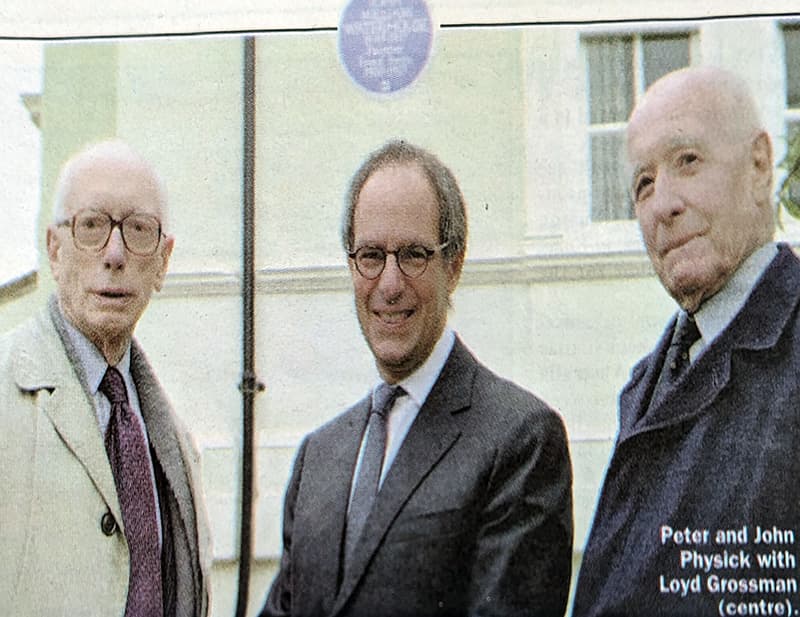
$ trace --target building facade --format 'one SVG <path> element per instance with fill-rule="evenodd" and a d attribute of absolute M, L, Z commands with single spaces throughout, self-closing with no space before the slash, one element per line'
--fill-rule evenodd
<path fill-rule="evenodd" d="M 255 32 L 255 373 L 267 388 L 255 397 L 255 512 L 250 614 L 261 604 L 279 555 L 282 497 L 300 438 L 365 394 L 376 374 L 356 320 L 345 256 L 339 242 L 340 215 L 348 179 L 366 154 L 390 138 L 405 138 L 436 152 L 460 180 L 469 208 L 470 234 L 463 279 L 455 295 L 450 322 L 486 365 L 540 395 L 563 414 L 569 433 L 575 476 L 575 560 L 578 564 L 616 428 L 616 397 L 633 363 L 652 348 L 675 307 L 652 273 L 624 187 L 621 146 L 626 117 L 646 86 L 663 73 L 688 64 L 715 64 L 739 72 L 756 92 L 780 162 L 789 130 L 800 118 L 800 27 L 788 18 L 723 18 L 697 21 L 534 24 L 435 27 L 429 61 L 411 87 L 391 94 L 374 94 L 357 85 L 342 67 L 336 27 Z M 235 601 L 242 449 L 242 301 L 244 74 L 244 36 L 183 36 L 47 43 L 41 99 L 42 199 L 40 246 L 50 217 L 53 187 L 60 164 L 84 143 L 108 137 L 124 138 L 156 164 L 166 182 L 176 244 L 164 290 L 155 297 L 136 331 L 178 412 L 191 429 L 203 455 L 203 474 L 214 539 L 214 615 L 231 614 Z M 11 328 L 54 289 L 43 251 L 37 279 L 0 306 L 0 329 Z M 800 225 L 783 213 L 777 236 L 790 242 L 800 239 Z"/>

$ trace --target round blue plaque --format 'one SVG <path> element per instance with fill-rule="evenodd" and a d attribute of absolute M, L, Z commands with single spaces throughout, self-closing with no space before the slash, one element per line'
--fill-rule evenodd
<path fill-rule="evenodd" d="M 433 32 L 431 18 L 424 0 L 351 0 L 343 12 L 339 28 L 339 51 L 342 62 L 351 78 L 358 84 L 369 91 L 379 93 L 391 93 L 406 87 L 414 81 L 426 64 L 430 54 Z"/>

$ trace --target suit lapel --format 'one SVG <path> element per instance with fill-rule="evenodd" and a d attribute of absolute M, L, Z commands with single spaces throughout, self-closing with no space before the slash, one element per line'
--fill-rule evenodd
<path fill-rule="evenodd" d="M 15 351 L 13 370 L 16 384 L 22 390 L 39 394 L 42 398 L 42 409 L 65 444 L 81 463 L 117 521 L 122 527 L 122 517 L 112 472 L 105 449 L 104 441 L 98 426 L 93 402 L 89 397 L 84 378 L 76 372 L 51 318 L 47 313 L 43 311 L 34 323 L 30 338 L 26 337 Z M 51 395 L 45 398 L 42 391 L 48 391 Z"/>
<path fill-rule="evenodd" d="M 420 484 L 460 436 L 460 428 L 453 415 L 470 407 L 476 361 L 457 338 L 455 345 L 437 381 L 419 412 L 390 469 L 378 494 L 372 511 L 368 517 L 362 534 L 346 572 L 332 614 L 341 610 L 363 575 L 367 566 L 399 512 Z"/>
<path fill-rule="evenodd" d="M 335 421 L 325 429 L 324 439 L 317 441 L 313 434 L 307 447 L 302 464 L 303 501 L 296 504 L 294 527 L 298 536 L 294 540 L 294 549 L 308 561 L 298 568 L 298 573 L 311 572 L 311 578 L 303 583 L 316 590 L 314 596 L 320 598 L 326 613 L 333 605 L 339 586 L 346 515 L 353 471 L 369 410 L 369 398 L 359 402 L 340 419 Z M 316 606 L 309 606 L 305 610 L 299 609 L 297 614 L 317 614 L 321 609 Z"/>
<path fill-rule="evenodd" d="M 697 360 L 681 382 L 648 412 L 644 422 L 634 427 L 628 426 L 625 434 L 621 433 L 621 441 L 643 431 L 654 430 L 686 421 L 700 414 L 712 404 L 731 380 L 732 357 L 740 350 L 763 351 L 775 346 L 797 307 L 800 284 L 800 263 L 789 247 L 781 246 L 778 254 L 768 267 L 743 307 L 728 326 Z M 660 368 L 660 362 L 653 362 L 640 383 L 634 386 L 628 397 L 621 397 L 621 404 L 633 405 L 633 409 L 645 409 Z M 670 337 L 665 335 L 658 350 L 663 354 Z M 656 353 L 653 358 L 661 357 Z"/>

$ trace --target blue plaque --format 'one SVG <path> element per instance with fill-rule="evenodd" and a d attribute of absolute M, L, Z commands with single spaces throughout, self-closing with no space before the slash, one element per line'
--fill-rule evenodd
<path fill-rule="evenodd" d="M 431 18 L 424 0 L 351 0 L 344 10 L 339 27 L 339 51 L 342 62 L 351 78 L 362 87 L 369 91 L 379 93 L 391 93 L 407 87 L 415 80 L 425 66 L 430 55 L 433 32 Z"/>

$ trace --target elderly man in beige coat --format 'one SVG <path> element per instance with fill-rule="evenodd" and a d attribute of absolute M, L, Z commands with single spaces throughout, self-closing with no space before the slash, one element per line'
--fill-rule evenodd
<path fill-rule="evenodd" d="M 3 614 L 19 616 L 36 615 L 168 616 L 203 617 L 208 614 L 208 532 L 200 492 L 196 451 L 176 416 L 132 333 L 153 292 L 161 288 L 175 239 L 165 233 L 166 205 L 161 183 L 151 166 L 123 142 L 111 141 L 92 146 L 68 160 L 58 180 L 54 221 L 47 230 L 47 250 L 58 291 L 45 310 L 0 340 L 0 556 L 0 606 Z"/>

